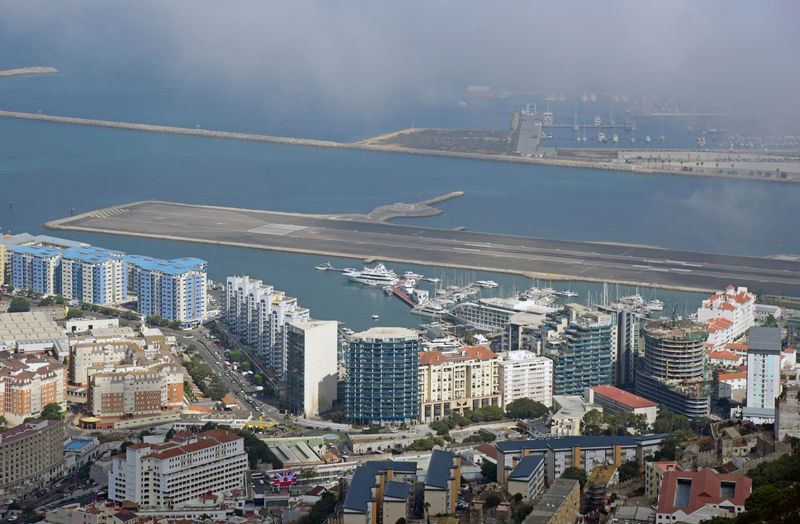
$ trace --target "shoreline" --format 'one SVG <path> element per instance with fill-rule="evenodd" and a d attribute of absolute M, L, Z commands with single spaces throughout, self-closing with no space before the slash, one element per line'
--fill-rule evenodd
<path fill-rule="evenodd" d="M 631 173 L 637 174 L 705 177 L 735 181 L 742 180 L 795 184 L 800 182 L 800 177 L 783 178 L 758 176 L 746 174 L 738 175 L 668 169 L 659 169 L 645 166 L 586 160 L 552 157 L 519 157 L 515 156 L 414 148 L 389 145 L 378 145 L 371 142 L 382 137 L 393 136 L 413 132 L 409 130 L 401 130 L 354 142 L 346 142 L 229 131 L 104 120 L 0 110 L 0 118 L 119 129 L 143 132 L 269 143 L 312 147 L 444 157 L 570 168 L 578 168 Z M 656 153 L 661 151 L 642 149 L 641 154 Z"/>

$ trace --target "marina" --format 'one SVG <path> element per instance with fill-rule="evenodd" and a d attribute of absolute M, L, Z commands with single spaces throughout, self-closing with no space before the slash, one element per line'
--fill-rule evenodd
<path fill-rule="evenodd" d="M 335 219 L 330 216 L 275 212 L 152 201 L 144 201 L 90 212 L 50 222 L 46 226 L 52 229 L 103 233 L 174 240 L 240 247 L 348 257 L 364 260 L 398 261 L 447 267 L 512 273 L 548 280 L 583 280 L 700 291 L 724 288 L 730 281 L 747 286 L 761 293 L 800 296 L 800 262 L 794 259 L 761 258 L 660 249 L 653 247 L 554 240 L 519 236 Z"/>

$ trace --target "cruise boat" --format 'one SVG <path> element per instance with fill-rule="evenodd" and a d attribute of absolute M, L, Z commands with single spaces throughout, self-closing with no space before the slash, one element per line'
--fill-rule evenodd
<path fill-rule="evenodd" d="M 399 280 L 395 272 L 385 267 L 382 263 L 379 263 L 371 268 L 366 266 L 360 271 L 354 270 L 343 274 L 351 281 L 372 286 L 389 286 L 397 284 Z"/>
<path fill-rule="evenodd" d="M 646 305 L 646 308 L 651 311 L 663 311 L 664 307 L 664 302 L 658 299 L 654 299 L 649 301 L 648 301 Z"/>
<path fill-rule="evenodd" d="M 325 262 L 325 263 L 315 266 L 315 269 L 318 270 L 325 271 L 334 269 L 334 266 L 329 262 Z"/>

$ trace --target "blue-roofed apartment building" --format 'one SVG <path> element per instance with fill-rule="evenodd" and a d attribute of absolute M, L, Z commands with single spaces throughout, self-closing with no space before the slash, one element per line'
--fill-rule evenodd
<path fill-rule="evenodd" d="M 458 500 L 458 496 L 461 486 L 461 457 L 456 455 L 452 452 L 444 450 L 434 450 L 432 453 L 425 481 L 424 489 L 425 503 L 429 504 L 428 515 L 450 514 L 455 513 Z"/>
<path fill-rule="evenodd" d="M 166 260 L 129 254 L 126 258 L 128 269 L 128 280 L 130 291 L 138 297 L 138 312 L 145 316 L 156 316 L 185 325 L 196 325 L 203 321 L 206 315 L 207 291 L 207 262 L 197 258 L 183 258 L 172 260 Z"/>
<path fill-rule="evenodd" d="M 373 524 L 381 522 L 394 524 L 400 517 L 410 521 L 414 496 L 417 466 L 416 462 L 386 461 L 370 461 L 356 468 L 351 480 L 343 505 L 342 524 Z"/>
<path fill-rule="evenodd" d="M 30 245 L 32 246 L 18 246 L 14 248 L 11 258 L 12 273 L 11 282 L 14 288 L 28 290 L 47 296 L 60 294 L 61 284 L 60 280 L 61 252 L 58 248 Z"/>
<path fill-rule="evenodd" d="M 545 474 L 544 456 L 540 455 L 528 455 L 520 457 L 514 457 L 512 461 L 513 467 L 508 475 L 507 490 L 513 496 L 517 494 L 521 495 L 524 501 L 534 501 L 544 492 Z"/>
<path fill-rule="evenodd" d="M 518 464 L 513 461 L 529 456 L 540 456 L 544 458 L 545 473 L 548 483 L 560 477 L 567 468 L 574 467 L 586 471 L 587 475 L 598 465 L 611 463 L 619 466 L 626 462 L 635 460 L 642 463 L 644 458 L 651 455 L 660 448 L 662 442 L 668 435 L 658 434 L 634 437 L 628 436 L 574 436 L 529 440 L 500 441 L 495 444 L 497 451 L 497 482 L 507 488 L 510 474 Z"/>
<path fill-rule="evenodd" d="M 61 268 L 61 295 L 68 299 L 99 305 L 110 305 L 119 304 L 127 301 L 128 291 L 128 276 L 127 263 L 124 253 L 91 246 L 76 246 L 65 249 L 62 253 Z"/>

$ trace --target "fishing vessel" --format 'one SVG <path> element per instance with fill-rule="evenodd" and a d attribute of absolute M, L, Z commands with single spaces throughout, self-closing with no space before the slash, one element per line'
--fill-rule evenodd
<path fill-rule="evenodd" d="M 385 267 L 382 263 L 379 263 L 371 268 L 366 266 L 360 271 L 354 270 L 343 274 L 351 281 L 372 286 L 384 286 L 397 284 L 399 280 L 395 272 Z"/>

